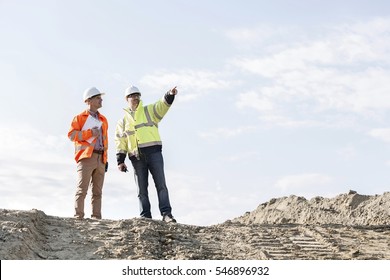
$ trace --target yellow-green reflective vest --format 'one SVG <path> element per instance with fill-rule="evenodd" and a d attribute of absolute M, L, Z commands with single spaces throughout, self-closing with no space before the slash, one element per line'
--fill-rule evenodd
<path fill-rule="evenodd" d="M 116 128 L 115 135 L 116 153 L 120 153 L 129 154 L 129 156 L 138 156 L 139 148 L 148 147 L 156 145 L 163 145 L 158 130 L 158 124 L 169 110 L 170 106 L 163 97 L 162 99 L 153 104 L 143 106 L 142 99 L 140 102 L 133 117 L 129 108 L 124 109 L 125 113 L 124 117 L 118 121 Z"/>

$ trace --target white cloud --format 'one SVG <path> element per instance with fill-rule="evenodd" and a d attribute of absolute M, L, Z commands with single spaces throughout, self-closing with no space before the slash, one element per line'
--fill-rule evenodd
<path fill-rule="evenodd" d="M 244 211 L 237 213 L 237 209 L 245 209 L 250 203 L 254 203 L 255 197 L 253 196 L 249 198 L 245 192 L 236 193 L 232 193 L 233 190 L 228 188 L 220 183 L 218 179 L 211 180 L 200 173 L 195 174 L 197 175 L 180 173 L 171 170 L 167 170 L 167 182 L 170 193 L 170 198 L 173 210 L 173 214 L 181 223 L 203 225 L 209 225 L 223 222 L 228 219 L 241 215 Z M 150 193 L 154 196 L 155 194 L 151 191 Z"/>
<path fill-rule="evenodd" d="M 338 150 L 338 153 L 341 158 L 345 160 L 348 160 L 355 159 L 357 154 L 358 154 L 356 147 L 355 147 L 351 145 L 348 145 Z"/>
<path fill-rule="evenodd" d="M 239 95 L 236 104 L 239 109 L 250 108 L 257 110 L 263 120 L 274 121 L 280 119 L 289 119 L 293 122 L 311 123 L 324 121 L 337 112 L 343 114 L 354 114 L 364 118 L 376 116 L 381 111 L 390 110 L 390 100 L 388 96 L 390 85 L 387 81 L 390 74 L 390 19 L 378 19 L 364 24 L 364 28 L 360 29 L 362 24 L 337 27 L 328 32 L 318 39 L 286 45 L 281 50 L 279 45 L 274 52 L 262 56 L 240 57 L 230 60 L 231 64 L 245 71 L 261 76 L 261 80 L 254 85 L 256 89 Z"/>
<path fill-rule="evenodd" d="M 312 189 L 324 186 L 328 184 L 332 181 L 332 178 L 326 175 L 317 173 L 307 173 L 303 174 L 298 174 L 294 175 L 286 176 L 280 179 L 275 183 L 275 187 L 282 190 L 282 192 L 286 192 L 297 193 L 297 192 L 307 188 Z"/>
<path fill-rule="evenodd" d="M 251 107 L 261 112 L 266 111 L 271 111 L 275 109 L 275 107 L 272 99 L 271 98 L 264 95 L 258 94 L 254 91 L 250 91 L 250 92 L 240 94 L 238 97 L 238 100 L 236 104 L 238 108 Z"/>
<path fill-rule="evenodd" d="M 55 135 L 49 134 L 43 130 L 31 126 L 26 124 L 18 123 L 11 126 L 10 125 L 0 124 L 0 128 L 2 132 L 2 136 L 0 139 L 0 147 L 1 151 L 0 158 L 12 158 L 16 156 L 22 160 L 37 162 L 55 162 L 59 163 L 64 162 L 64 156 L 73 154 L 73 146 L 65 134 L 61 135 Z"/>
<path fill-rule="evenodd" d="M 369 131 L 369 135 L 373 137 L 382 141 L 390 143 L 390 128 L 377 128 L 375 129 L 371 129 L 373 130 Z"/>
<path fill-rule="evenodd" d="M 199 135 L 202 139 L 211 140 L 219 139 L 220 138 L 229 138 L 238 136 L 244 133 L 252 131 L 256 129 L 256 127 L 254 126 L 241 126 L 243 127 L 231 128 L 218 128 L 211 131 L 205 132 L 200 132 Z"/>
<path fill-rule="evenodd" d="M 245 28 L 240 29 L 236 28 L 238 29 L 233 29 L 229 30 L 226 32 L 226 36 L 233 41 L 237 42 L 238 43 L 248 43 L 259 41 L 264 37 L 268 37 L 272 35 L 271 28 L 261 29 L 263 30 L 257 29 L 248 29 L 250 28 L 244 29 Z"/>
<path fill-rule="evenodd" d="M 230 29 L 225 32 L 225 36 L 234 43 L 233 44 L 241 49 L 249 50 L 251 49 L 255 50 L 261 47 L 266 50 L 268 46 L 273 43 L 272 49 L 275 49 L 275 44 L 279 44 L 278 43 L 281 37 L 285 41 L 294 40 L 298 37 L 300 37 L 300 29 L 293 26 L 278 26 L 263 24 L 254 27 L 248 28 L 236 28 Z"/>
<path fill-rule="evenodd" d="M 248 162 L 255 161 L 258 156 L 259 156 L 259 152 L 257 151 L 248 151 L 250 152 L 246 152 L 232 153 L 224 157 L 222 157 L 223 162 Z"/>
<path fill-rule="evenodd" d="M 59 215 L 72 216 L 72 200 L 76 177 L 74 168 L 73 151 L 73 147 L 65 135 L 52 135 L 40 129 L 24 124 L 19 123 L 11 125 L 0 124 L 2 136 L 0 139 L 0 159 L 2 163 L 2 167 L 0 171 L 0 203 L 3 207 L 13 209 L 23 209 L 28 210 L 35 208 Z M 69 205 L 65 202 L 69 200 Z"/>
<path fill-rule="evenodd" d="M 224 76 L 227 74 L 217 72 L 207 71 L 184 70 L 179 72 L 160 71 L 154 74 L 144 76 L 140 82 L 147 87 L 161 91 L 162 87 L 168 89 L 173 86 L 177 86 L 179 90 L 187 93 L 181 97 L 181 101 L 196 99 L 196 98 L 211 91 L 217 91 L 227 89 L 232 85 L 239 83 Z"/>

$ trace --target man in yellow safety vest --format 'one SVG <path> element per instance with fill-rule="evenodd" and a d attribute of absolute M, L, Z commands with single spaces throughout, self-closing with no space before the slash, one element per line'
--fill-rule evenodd
<path fill-rule="evenodd" d="M 128 103 L 129 107 L 124 109 L 125 113 L 124 117 L 118 123 L 116 127 L 115 138 L 118 169 L 123 172 L 128 171 L 125 162 L 126 155 L 128 155 L 133 167 L 135 180 L 138 190 L 138 194 L 141 217 L 152 218 L 151 211 L 151 207 L 148 194 L 148 174 L 151 173 L 154 181 L 158 196 L 160 213 L 166 222 L 176 222 L 172 214 L 168 191 L 165 180 L 164 167 L 162 152 L 162 143 L 158 129 L 158 124 L 168 111 L 178 91 L 175 87 L 168 91 L 163 98 L 153 104 L 144 106 L 141 99 L 141 93 L 138 88 L 134 86 L 130 86 L 125 91 L 125 98 Z"/>

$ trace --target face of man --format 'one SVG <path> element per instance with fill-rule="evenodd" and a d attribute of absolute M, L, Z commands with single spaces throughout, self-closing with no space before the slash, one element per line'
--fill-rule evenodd
<path fill-rule="evenodd" d="M 127 100 L 130 106 L 133 110 L 137 108 L 140 101 L 140 94 L 138 93 L 133 93 L 135 94 L 131 94 L 127 96 Z"/>
<path fill-rule="evenodd" d="M 95 96 L 94 96 L 89 99 L 88 98 L 88 103 L 90 107 L 90 109 L 95 111 L 102 107 L 102 103 L 103 99 L 102 99 L 101 95 L 97 95 Z"/>

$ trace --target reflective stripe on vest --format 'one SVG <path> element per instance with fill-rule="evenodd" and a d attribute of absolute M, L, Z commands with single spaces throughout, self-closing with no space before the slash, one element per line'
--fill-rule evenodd
<path fill-rule="evenodd" d="M 159 115 L 156 108 L 157 106 L 157 105 L 156 103 L 153 107 L 153 111 L 156 117 L 161 121 L 163 117 Z M 150 116 L 149 117 L 150 119 Z"/>
<path fill-rule="evenodd" d="M 92 143 L 92 144 L 87 146 L 83 145 L 76 146 L 75 150 L 78 152 L 79 151 L 84 150 L 90 147 L 94 147 L 94 143 Z"/>
<path fill-rule="evenodd" d="M 144 111 L 147 121 L 146 123 L 142 123 L 134 126 L 135 130 L 136 129 L 146 126 L 157 126 L 155 127 L 159 126 L 157 124 L 153 122 L 151 118 L 148 110 L 146 106 L 144 106 Z"/>
<path fill-rule="evenodd" d="M 158 127 L 158 125 L 152 121 L 150 114 L 147 109 L 147 106 L 144 106 L 144 111 L 147 121 L 148 122 L 144 123 L 138 124 L 134 126 L 134 129 L 138 129 L 142 127 L 149 126 L 154 126 Z M 135 134 L 135 131 L 128 130 L 126 131 L 124 130 L 125 128 L 125 118 L 123 118 L 123 131 L 122 135 L 118 135 L 117 133 L 117 137 L 122 138 L 126 137 L 127 136 L 125 135 L 130 136 Z M 155 112 L 156 116 L 160 119 L 162 118 Z"/>
<path fill-rule="evenodd" d="M 70 137 L 69 137 L 71 141 L 79 140 L 82 139 L 82 134 L 81 130 L 80 132 L 77 132 L 75 131 L 71 133 Z M 77 138 L 76 140 L 76 136 L 77 134 Z"/>

